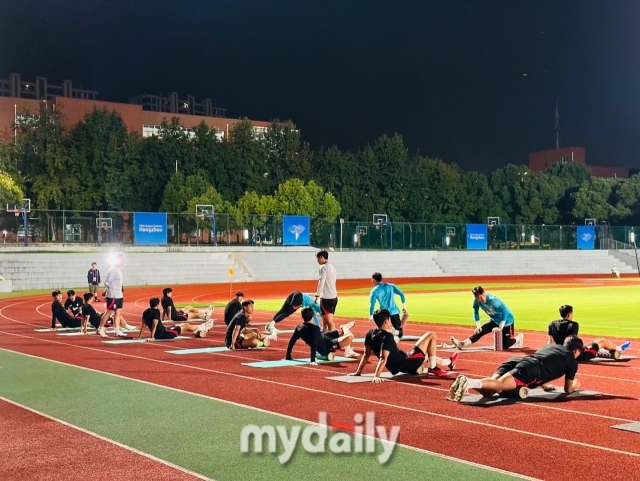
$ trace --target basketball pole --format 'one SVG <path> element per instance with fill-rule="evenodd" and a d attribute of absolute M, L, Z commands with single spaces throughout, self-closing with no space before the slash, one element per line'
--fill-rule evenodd
<path fill-rule="evenodd" d="M 634 236 L 634 241 L 633 243 L 635 256 L 636 258 L 637 268 L 639 276 L 640 278 L 640 263 L 638 260 L 638 255 L 636 245 L 635 238 Z"/>

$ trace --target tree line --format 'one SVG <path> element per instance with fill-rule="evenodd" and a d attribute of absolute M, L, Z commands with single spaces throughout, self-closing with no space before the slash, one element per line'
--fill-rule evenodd
<path fill-rule="evenodd" d="M 335 146 L 312 151 L 292 122 L 273 121 L 266 131 L 258 133 L 248 119 L 238 122 L 224 139 L 202 122 L 191 134 L 184 130 L 176 117 L 162 124 L 159 136 L 143 137 L 129 131 L 118 112 L 96 109 L 75 126 L 67 128 L 61 111 L 52 111 L 44 107 L 35 115 L 24 114 L 16 121 L 17 136 L 0 144 L 0 202 L 5 204 L 22 196 L 32 198 L 32 208 L 53 210 L 158 211 L 194 213 L 196 204 L 213 204 L 218 212 L 228 212 L 240 224 L 248 217 L 289 214 L 309 215 L 333 223 L 339 216 L 348 221 L 367 221 L 375 214 L 387 214 L 391 221 L 442 223 L 485 223 L 489 216 L 500 216 L 502 223 L 543 224 L 582 224 L 585 218 L 607 219 L 613 225 L 638 225 L 640 218 L 640 176 L 636 175 L 625 181 L 592 177 L 584 165 L 572 163 L 555 164 L 543 173 L 534 173 L 525 166 L 510 164 L 487 175 L 473 171 L 464 172 L 456 165 L 408 151 L 400 135 L 382 136 L 354 152 L 344 152 Z"/>

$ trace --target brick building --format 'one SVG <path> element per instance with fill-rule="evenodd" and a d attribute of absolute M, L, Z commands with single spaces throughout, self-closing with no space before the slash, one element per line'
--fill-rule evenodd
<path fill-rule="evenodd" d="M 229 130 L 240 120 L 226 118 L 227 109 L 215 106 L 209 98 L 200 103 L 196 102 L 194 97 L 188 95 L 186 100 L 179 99 L 177 92 L 171 92 L 168 97 L 148 95 L 131 98 L 129 104 L 97 100 L 98 92 L 94 91 L 74 88 L 72 82 L 68 80 L 63 81 L 62 86 L 49 84 L 45 77 L 37 77 L 34 82 L 22 81 L 19 74 L 12 74 L 8 80 L 0 80 L 0 142 L 12 138 L 15 134 L 12 127 L 17 117 L 25 112 L 36 113 L 40 110 L 40 104 L 45 101 L 48 108 L 60 110 L 63 114 L 67 125 L 74 126 L 96 108 L 119 112 L 130 132 L 136 132 L 143 137 L 157 135 L 162 121 L 177 117 L 188 133 L 202 122 L 219 132 L 219 137 L 227 137 Z M 261 132 L 268 128 L 270 122 L 260 121 L 252 121 L 256 131 Z"/>
<path fill-rule="evenodd" d="M 632 175 L 638 173 L 638 169 L 630 169 L 626 167 L 596 166 L 586 164 L 586 152 L 584 147 L 567 146 L 555 149 L 533 152 L 529 154 L 529 169 L 534 172 L 541 172 L 545 170 L 550 166 L 557 163 L 563 163 L 574 162 L 585 165 L 592 175 L 596 177 L 609 178 L 628 178 Z"/>

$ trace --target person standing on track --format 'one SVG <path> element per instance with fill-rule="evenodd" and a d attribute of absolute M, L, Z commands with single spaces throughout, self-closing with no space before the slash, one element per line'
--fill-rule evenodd
<path fill-rule="evenodd" d="M 450 336 L 450 340 L 455 347 L 460 350 L 467 346 L 477 342 L 479 339 L 493 331 L 502 331 L 502 340 L 503 349 L 507 349 L 513 346 L 520 349 L 523 345 L 524 334 L 520 333 L 515 338 L 513 337 L 515 320 L 513 314 L 509 309 L 500 299 L 493 295 L 486 293 L 481 286 L 476 286 L 472 290 L 475 299 L 473 304 L 474 318 L 476 324 L 476 328 L 473 335 L 463 341 L 459 341 L 454 336 Z M 480 323 L 479 308 L 489 315 L 490 320 L 481 326 Z"/>
<path fill-rule="evenodd" d="M 105 288 L 103 294 L 106 298 L 106 309 L 101 318 L 100 325 L 97 331 L 98 335 L 104 338 L 108 337 L 104 329 L 104 325 L 109 317 L 109 313 L 113 312 L 113 324 L 115 336 L 126 337 L 126 334 L 121 332 L 119 328 L 120 322 L 120 313 L 123 306 L 123 277 L 121 269 L 125 261 L 123 253 L 116 254 L 112 265 L 108 271 L 104 282 Z"/>
<path fill-rule="evenodd" d="M 404 293 L 392 283 L 383 282 L 381 274 L 377 272 L 372 275 L 372 282 L 376 285 L 370 292 L 370 307 L 369 311 L 370 321 L 373 321 L 373 316 L 377 300 L 380 309 L 385 309 L 389 311 L 391 316 L 390 319 L 393 326 L 393 334 L 399 338 L 403 338 L 403 324 L 400 315 L 400 311 L 397 306 L 395 299 L 395 295 L 399 296 L 402 303 L 402 314 L 406 323 L 405 297 Z"/>
<path fill-rule="evenodd" d="M 491 378 L 477 379 L 470 379 L 462 375 L 458 376 L 450 388 L 449 400 L 459 402 L 469 389 L 474 389 L 484 396 L 489 397 L 497 393 L 509 393 L 524 399 L 528 396 L 528 390 L 539 386 L 548 391 L 552 391 L 556 388 L 548 383 L 565 376 L 564 391 L 568 394 L 580 389 L 580 382 L 575 378 L 578 368 L 578 363 L 577 359 L 583 351 L 583 342 L 579 337 L 569 336 L 564 341 L 564 345 L 547 344 L 533 354 L 525 357 L 518 356 L 510 359 L 502 364 L 496 371 Z"/>
<path fill-rule="evenodd" d="M 336 284 L 337 278 L 335 267 L 328 260 L 329 255 L 327 251 L 323 250 L 316 254 L 317 261 L 320 266 L 319 271 L 319 280 L 315 296 L 316 304 L 320 299 L 320 306 L 323 316 L 323 325 L 324 331 L 335 331 L 335 326 L 333 320 L 338 301 L 337 288 Z"/>
<path fill-rule="evenodd" d="M 91 265 L 91 269 L 88 271 L 87 278 L 89 291 L 94 295 L 94 299 L 97 303 L 98 299 L 98 291 L 101 280 L 100 276 L 100 272 L 98 269 L 97 265 L 94 261 Z"/>
<path fill-rule="evenodd" d="M 453 370 L 458 356 L 457 351 L 450 359 L 442 359 L 436 356 L 437 342 L 435 334 L 431 332 L 425 332 L 414 345 L 411 351 L 406 352 L 399 349 L 392 333 L 393 326 L 390 320 L 390 314 L 387 309 L 377 310 L 373 317 L 377 327 L 376 329 L 372 329 L 365 335 L 365 352 L 355 373 L 348 374 L 354 376 L 360 376 L 371 354 L 374 353 L 379 359 L 372 382 L 376 383 L 384 380 L 381 376 L 385 367 L 394 375 L 399 373 L 412 374 L 421 374 L 424 368 L 423 363 L 427 362 L 429 374 L 440 377 L 446 377 L 447 373 L 440 366 L 448 366 L 449 370 Z"/>
<path fill-rule="evenodd" d="M 235 293 L 235 298 L 228 302 L 229 303 L 225 306 L 224 315 L 224 323 L 228 326 L 231 321 L 236 314 L 242 310 L 242 303 L 244 296 L 243 292 L 239 291 Z"/>
<path fill-rule="evenodd" d="M 286 298 L 281 308 L 274 316 L 272 320 L 265 325 L 265 330 L 268 332 L 277 334 L 278 333 L 275 325 L 293 314 L 300 308 L 311 308 L 313 312 L 313 319 L 319 328 L 319 323 L 317 315 L 322 313 L 320 306 L 314 302 L 314 299 L 310 296 L 299 291 L 294 291 Z"/>

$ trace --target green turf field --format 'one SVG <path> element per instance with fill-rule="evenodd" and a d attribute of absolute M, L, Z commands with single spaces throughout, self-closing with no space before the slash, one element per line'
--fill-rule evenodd
<path fill-rule="evenodd" d="M 289 463 L 282 466 L 277 457 L 285 451 L 279 439 L 276 453 L 255 454 L 252 441 L 249 454 L 240 452 L 240 436 L 246 424 L 284 426 L 290 434 L 292 426 L 307 427 L 308 423 L 205 397 L 23 355 L 0 349 L 0 396 L 15 402 L 208 477 L 219 481 L 244 479 L 261 480 L 327 480 L 327 473 L 339 473 L 338 478 L 353 479 L 411 479 L 418 473 L 428 473 L 429 479 L 505 480 L 514 478 L 501 473 L 396 445 L 389 461 L 381 465 L 375 455 L 383 452 L 378 440 L 376 454 L 334 454 L 329 449 L 330 441 L 327 437 L 325 454 L 309 454 L 298 445 Z M 109 407 L 118 405 L 116 417 Z"/>
<path fill-rule="evenodd" d="M 549 322 L 559 318 L 558 307 L 564 303 L 574 306 L 574 319 L 579 323 L 581 334 L 636 338 L 640 337 L 640 323 L 637 319 L 640 312 L 640 297 L 638 293 L 639 286 L 618 285 L 614 282 L 603 281 L 605 285 L 572 287 L 542 287 L 536 286 L 520 289 L 504 289 L 508 287 L 525 286 L 521 284 L 485 284 L 485 290 L 498 296 L 511 310 L 515 316 L 517 329 L 540 331 L 546 331 Z M 408 284 L 408 289 L 399 282 L 398 286 L 406 292 L 406 306 L 410 316 L 410 321 L 427 323 L 468 325 L 473 327 L 473 297 L 467 284 L 423 284 L 421 290 L 417 284 Z M 368 289 L 357 289 L 355 294 L 347 295 L 350 291 L 340 292 L 337 316 L 366 319 L 369 313 Z M 281 307 L 283 300 L 265 300 L 256 299 L 256 311 L 276 311 Z M 424 291 L 451 290 L 458 288 L 453 292 L 415 292 Z M 488 320 L 487 315 L 480 311 L 481 320 Z"/>

